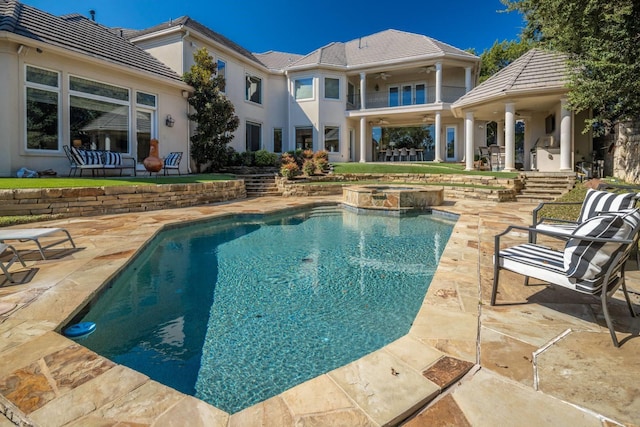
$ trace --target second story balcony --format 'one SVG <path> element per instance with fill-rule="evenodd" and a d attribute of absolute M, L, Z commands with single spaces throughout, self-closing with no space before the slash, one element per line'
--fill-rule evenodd
<path fill-rule="evenodd" d="M 373 91 L 367 91 L 365 95 L 365 109 L 390 108 L 419 105 L 432 104 L 436 102 L 436 93 L 435 86 L 422 86 L 416 85 L 410 86 L 406 86 L 390 87 L 385 90 Z M 444 103 L 453 103 L 467 92 L 465 87 L 449 86 L 442 86 L 441 101 Z M 347 94 L 347 110 L 362 110 L 360 92 Z"/>

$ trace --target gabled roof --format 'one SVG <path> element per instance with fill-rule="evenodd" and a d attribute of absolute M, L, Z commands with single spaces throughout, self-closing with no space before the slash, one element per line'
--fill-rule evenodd
<path fill-rule="evenodd" d="M 451 56 L 473 60 L 479 60 L 477 56 L 434 39 L 427 36 L 391 29 L 380 32 L 343 43 L 332 43 L 307 55 L 291 66 L 298 67 L 313 65 L 322 65 L 343 66 L 349 68 L 403 60 L 415 58 L 420 59 L 431 57 L 436 58 Z"/>
<path fill-rule="evenodd" d="M 567 56 L 556 52 L 551 52 L 538 49 L 532 49 L 460 98 L 451 106 L 455 108 L 461 108 L 482 102 L 490 101 L 496 98 L 522 93 L 538 91 L 558 91 L 566 88 L 567 78 Z"/>
<path fill-rule="evenodd" d="M 184 27 L 194 30 L 204 35 L 212 40 L 245 57 L 250 60 L 263 65 L 251 52 L 219 33 L 212 30 L 195 20 L 187 16 L 184 16 L 159 24 L 155 26 L 138 31 L 127 31 L 126 36 L 129 39 L 134 39 L 142 36 L 171 28 Z"/>
<path fill-rule="evenodd" d="M 269 51 L 264 53 L 259 53 L 253 54 L 257 59 L 268 68 L 271 70 L 283 71 L 285 69 L 290 65 L 298 60 L 303 57 L 303 55 L 281 52 L 273 51 Z"/>
<path fill-rule="evenodd" d="M 181 77 L 163 63 L 109 29 L 89 19 L 77 14 L 67 15 L 58 17 L 14 0 L 0 0 L 0 31 L 4 31 L 76 52 L 91 57 L 156 75 L 173 80 L 180 81 Z"/>

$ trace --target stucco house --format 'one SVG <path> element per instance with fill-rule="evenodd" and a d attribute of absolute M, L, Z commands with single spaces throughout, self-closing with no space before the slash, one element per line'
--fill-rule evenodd
<path fill-rule="evenodd" d="M 189 88 L 180 78 L 193 64 L 193 53 L 204 46 L 214 58 L 225 81 L 224 92 L 234 105 L 241 122 L 231 146 L 238 151 L 266 149 L 277 153 L 295 149 L 328 150 L 330 162 L 380 161 L 380 148 L 374 138 L 381 127 L 429 126 L 434 144 L 433 161 L 462 162 L 471 170 L 479 148 L 487 145 L 486 124 L 492 120 L 498 122 L 497 143 L 503 147 L 507 171 L 521 165 L 526 170 L 572 171 L 575 161 L 591 158 L 591 135 L 580 132 L 587 113 L 572 113 L 564 108 L 566 58 L 534 49 L 476 88 L 481 58 L 426 36 L 390 29 L 346 42 L 333 42 L 306 55 L 278 52 L 252 53 L 231 40 L 186 16 L 140 30 L 108 28 L 80 15 L 55 16 L 12 0 L 0 0 L 0 100 L 0 142 L 7 156 L 0 156 L 0 176 L 12 175 L 21 167 L 38 170 L 51 168 L 62 174 L 69 169 L 62 147 L 80 139 L 86 146 L 117 151 L 136 159 L 139 165 L 147 155 L 149 138 L 159 138 L 161 155 L 180 150 L 188 160 L 192 124 L 187 120 Z M 516 121 L 525 121 L 525 148 L 516 154 L 514 130 Z M 190 170 L 188 161 L 182 163 L 183 173 Z"/>
<path fill-rule="evenodd" d="M 226 79 L 225 93 L 234 104 L 241 123 L 232 145 L 238 151 L 263 149 L 279 152 L 300 148 L 329 151 L 330 161 L 373 161 L 378 159 L 377 147 L 371 144 L 373 129 L 382 126 L 417 126 L 432 123 L 436 149 L 436 161 L 461 161 L 464 156 L 463 120 L 454 117 L 450 105 L 475 86 L 480 64 L 477 56 L 422 35 L 393 30 L 388 30 L 346 42 L 331 43 L 304 56 L 274 51 L 258 54 L 252 53 L 189 17 L 183 17 L 128 35 L 129 40 L 168 65 L 180 75 L 193 64 L 193 52 L 204 46 L 216 60 Z"/>
<path fill-rule="evenodd" d="M 191 88 L 183 82 L 177 73 L 148 53 L 126 40 L 120 33 L 80 15 L 55 16 L 13 0 L 0 0 L 0 117 L 0 176 L 14 176 L 17 169 L 24 167 L 34 170 L 52 169 L 64 175 L 69 171 L 69 163 L 62 148 L 76 139 L 89 146 L 116 151 L 141 161 L 148 155 L 148 141 L 152 136 L 162 140 L 161 156 L 173 151 L 186 151 L 189 129 L 186 117 L 188 92 Z M 175 119 L 172 128 L 166 125 L 168 115 Z"/>

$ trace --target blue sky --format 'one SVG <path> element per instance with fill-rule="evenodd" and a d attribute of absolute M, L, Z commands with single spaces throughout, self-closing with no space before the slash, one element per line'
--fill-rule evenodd
<path fill-rule="evenodd" d="M 398 0 L 394 1 L 328 0 L 315 2 L 284 0 L 260 1 L 256 0 L 226 1 L 183 0 L 179 1 L 157 0 L 22 0 L 22 2 L 56 15 L 78 13 L 88 17 L 91 9 L 96 10 L 96 21 L 108 26 L 141 29 L 182 16 L 187 15 L 253 52 L 260 53 L 270 50 L 306 54 L 333 41 L 344 42 L 390 28 L 423 34 L 462 49 L 475 48 L 478 55 L 497 41 L 516 39 L 523 25 L 522 17 L 518 14 L 502 12 L 505 8 L 499 0 Z"/>

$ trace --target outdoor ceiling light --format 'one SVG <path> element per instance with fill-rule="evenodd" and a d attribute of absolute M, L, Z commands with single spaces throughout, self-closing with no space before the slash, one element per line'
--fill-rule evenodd
<path fill-rule="evenodd" d="M 175 121 L 170 114 L 168 115 L 167 115 L 165 123 L 167 127 L 173 127 L 175 122 Z"/>

